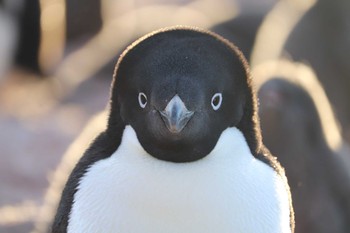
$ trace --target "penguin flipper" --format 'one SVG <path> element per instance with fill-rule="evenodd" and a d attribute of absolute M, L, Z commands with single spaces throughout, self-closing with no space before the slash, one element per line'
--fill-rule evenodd
<path fill-rule="evenodd" d="M 81 178 L 85 173 L 88 168 L 94 163 L 102 159 L 106 158 L 110 156 L 116 151 L 120 144 L 122 135 L 121 131 L 116 132 L 121 135 L 111 135 L 107 131 L 100 134 L 96 138 L 85 152 L 82 157 L 77 164 L 70 175 L 63 191 L 52 226 L 51 231 L 53 233 L 66 233 L 67 231 L 69 215 L 72 207 L 74 196 L 77 190 L 78 185 Z M 114 138 L 113 143 L 109 138 Z"/>
<path fill-rule="evenodd" d="M 295 229 L 295 218 L 294 209 L 292 203 L 292 198 L 291 193 L 285 173 L 284 169 L 275 156 L 273 156 L 269 150 L 263 145 L 262 145 L 260 149 L 260 150 L 259 154 L 258 152 L 256 158 L 262 161 L 267 164 L 275 170 L 279 176 L 281 176 L 284 182 L 287 193 L 288 191 L 289 199 L 290 218 L 290 222 L 291 232 L 294 233 Z"/>

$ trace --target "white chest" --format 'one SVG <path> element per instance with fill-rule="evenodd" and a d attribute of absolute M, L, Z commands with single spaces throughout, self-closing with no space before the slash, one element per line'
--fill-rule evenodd
<path fill-rule="evenodd" d="M 213 151 L 203 159 L 195 162 L 180 164 L 157 160 L 146 153 L 138 143 L 135 132 L 131 127 L 127 126 L 124 132 L 122 143 L 116 152 L 110 157 L 93 164 L 82 179 L 75 195 L 68 226 L 69 233 L 175 233 L 211 233 L 215 232 L 226 233 L 285 233 L 290 232 L 288 195 L 282 181 L 270 167 L 257 160 L 251 155 L 242 135 L 237 129 L 231 128 L 224 131 Z"/>

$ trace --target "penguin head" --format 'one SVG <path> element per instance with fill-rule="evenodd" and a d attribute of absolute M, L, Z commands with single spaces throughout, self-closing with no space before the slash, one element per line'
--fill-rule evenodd
<path fill-rule="evenodd" d="M 285 150 L 289 150 L 291 149 L 285 146 L 284 140 L 289 144 L 305 144 L 307 141 L 307 145 L 315 148 L 320 146 L 326 144 L 318 111 L 314 101 L 311 95 L 303 85 L 295 80 L 289 80 L 288 77 L 280 76 L 272 76 L 271 78 L 262 84 L 259 90 L 260 104 L 259 115 L 261 116 L 262 128 L 266 128 L 264 140 L 270 149 L 278 148 L 277 154 L 285 155 Z M 288 138 L 282 136 L 288 132 Z M 291 156 L 290 159 L 293 159 L 297 156 Z M 296 154 L 304 154 L 300 152 Z M 295 147 L 294 150 L 300 147 Z"/>
<path fill-rule="evenodd" d="M 226 128 L 236 126 L 242 121 L 247 95 L 247 71 L 241 55 L 237 48 L 218 35 L 197 29 L 180 27 L 158 31 L 140 39 L 126 49 L 117 63 L 112 91 L 112 101 L 110 118 L 117 117 L 126 125 L 130 125 L 135 131 L 140 144 L 149 154 L 158 159 L 174 162 L 189 162 L 198 160 L 209 154 L 215 146 L 221 134 Z"/>

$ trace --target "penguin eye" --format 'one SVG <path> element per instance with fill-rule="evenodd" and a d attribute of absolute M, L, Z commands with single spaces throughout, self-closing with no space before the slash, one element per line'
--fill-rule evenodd
<path fill-rule="evenodd" d="M 147 96 L 142 92 L 140 92 L 138 96 L 138 98 L 139 104 L 141 108 L 145 108 L 147 104 Z"/>
<path fill-rule="evenodd" d="M 211 105 L 212 107 L 215 111 L 219 109 L 222 103 L 222 95 L 221 93 L 218 93 L 214 94 L 211 100 Z"/>

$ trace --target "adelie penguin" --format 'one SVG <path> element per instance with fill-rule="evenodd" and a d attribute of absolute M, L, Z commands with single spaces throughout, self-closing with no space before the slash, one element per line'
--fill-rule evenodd
<path fill-rule="evenodd" d="M 156 31 L 141 38 L 128 47 L 121 56 L 116 67 L 111 91 L 110 112 L 106 130 L 97 137 L 75 167 L 64 189 L 51 232 L 88 233 L 254 233 L 291 233 L 294 228 L 294 218 L 288 184 L 282 168 L 276 160 L 262 144 L 257 111 L 257 103 L 246 61 L 241 52 L 232 44 L 217 34 L 199 29 L 187 27 L 173 27 Z"/>

